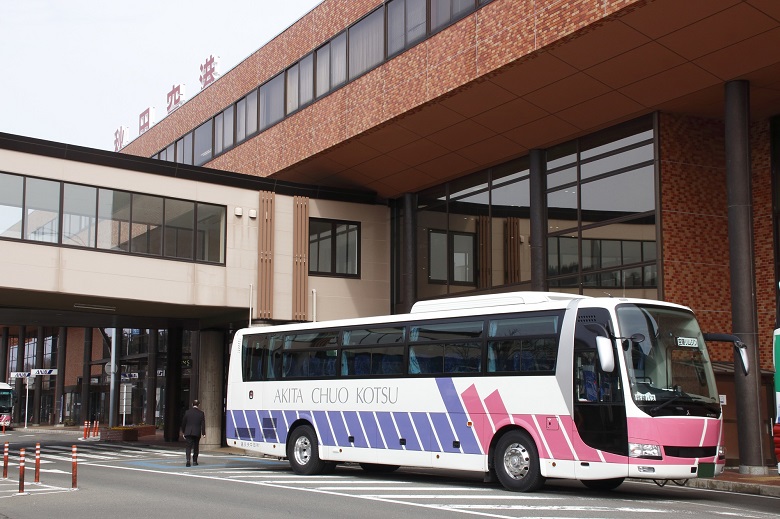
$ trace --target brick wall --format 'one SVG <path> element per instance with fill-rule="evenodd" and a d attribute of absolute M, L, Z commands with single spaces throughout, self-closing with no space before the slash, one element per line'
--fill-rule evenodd
<path fill-rule="evenodd" d="M 207 164 L 209 167 L 259 176 L 268 176 L 392 119 L 408 113 L 500 68 L 533 56 L 539 50 L 562 42 L 573 34 L 628 6 L 645 4 L 645 0 L 495 0 L 486 6 L 391 60 Z M 334 36 L 380 4 L 378 0 L 326 0 L 295 24 L 249 57 L 183 106 L 123 149 L 124 153 L 146 156 L 152 155 Z"/>
<path fill-rule="evenodd" d="M 664 300 L 690 306 L 695 311 L 704 332 L 731 332 L 731 306 L 724 128 L 723 122 L 665 113 L 660 116 L 659 142 L 660 152 L 662 249 Z M 772 342 L 775 309 L 774 290 L 774 262 L 771 209 L 771 188 L 768 121 L 753 123 L 751 131 L 753 190 L 753 212 L 756 290 L 761 368 L 772 369 Z M 717 345 L 711 352 L 714 361 L 733 361 L 731 345 Z"/>
<path fill-rule="evenodd" d="M 775 326 L 775 296 L 776 292 L 775 283 L 773 230 L 770 140 L 769 121 L 759 121 L 751 125 L 751 155 L 753 206 L 753 226 L 755 265 L 755 284 L 757 307 L 760 362 L 762 369 L 773 370 L 772 349 L 773 333 Z"/>

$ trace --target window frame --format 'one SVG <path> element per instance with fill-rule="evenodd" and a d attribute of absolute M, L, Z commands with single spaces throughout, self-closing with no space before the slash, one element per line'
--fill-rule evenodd
<path fill-rule="evenodd" d="M 477 274 L 479 266 L 477 264 L 478 255 L 477 246 L 477 233 L 461 231 L 454 231 L 430 228 L 428 231 L 428 239 L 427 243 L 428 247 L 428 282 L 431 284 L 441 284 L 474 287 L 477 285 Z M 455 258 L 454 241 L 456 236 L 461 237 L 465 236 L 471 238 L 472 242 L 472 247 L 470 252 L 472 260 L 471 273 L 471 279 L 468 281 L 460 281 L 455 279 Z M 431 277 L 433 256 L 431 242 L 433 235 L 444 235 L 446 239 L 446 251 L 445 251 L 447 266 L 446 265 L 447 275 L 446 279 L 434 278 Z"/>
<path fill-rule="evenodd" d="M 362 254 L 361 231 L 361 222 L 311 217 L 309 220 L 309 239 L 307 252 L 308 264 L 308 273 L 310 276 L 360 279 L 361 275 L 361 258 Z M 357 236 L 356 242 L 357 248 L 355 259 L 356 263 L 356 273 L 344 273 L 338 272 L 337 245 L 337 240 L 338 236 L 337 229 L 340 225 L 354 226 L 356 228 Z M 329 240 L 330 242 L 330 267 L 329 271 L 312 270 L 314 263 L 311 259 L 311 250 L 312 242 L 311 223 L 313 222 L 330 224 L 331 231 Z"/>

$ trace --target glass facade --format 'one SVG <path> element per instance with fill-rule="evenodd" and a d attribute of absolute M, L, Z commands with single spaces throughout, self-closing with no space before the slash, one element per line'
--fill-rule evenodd
<path fill-rule="evenodd" d="M 225 263 L 226 207 L 216 205 L 44 179 L 0 172 L 0 239 L 50 243 L 74 247 L 221 264 Z"/>
<path fill-rule="evenodd" d="M 652 117 L 645 117 L 555 147 L 547 152 L 548 284 L 551 289 L 601 295 L 619 290 L 631 289 L 634 296 L 657 298 L 656 207 L 655 143 Z"/>
<path fill-rule="evenodd" d="M 468 291 L 483 290 L 506 285 L 513 285 L 530 282 L 530 254 L 527 249 L 529 232 L 530 191 L 528 159 L 522 158 L 471 175 L 428 190 L 418 194 L 417 219 L 417 295 L 421 299 Z"/>
<path fill-rule="evenodd" d="M 546 194 L 547 236 L 547 284 L 549 289 L 597 295 L 630 290 L 633 297 L 658 298 L 657 284 L 655 136 L 652 117 L 644 117 L 546 150 Z M 417 299 L 426 299 L 457 293 L 484 291 L 501 287 L 530 288 L 531 275 L 530 226 L 531 201 L 529 160 L 526 156 L 418 193 L 417 198 L 416 231 Z"/>

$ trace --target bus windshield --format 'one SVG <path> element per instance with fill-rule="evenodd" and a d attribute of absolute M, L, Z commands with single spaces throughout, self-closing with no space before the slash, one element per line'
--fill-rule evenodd
<path fill-rule="evenodd" d="M 693 314 L 686 310 L 641 304 L 624 304 L 617 307 L 621 343 L 627 368 L 632 398 L 640 409 L 652 416 L 696 416 L 719 417 L 721 412 L 712 368 L 702 333 Z"/>

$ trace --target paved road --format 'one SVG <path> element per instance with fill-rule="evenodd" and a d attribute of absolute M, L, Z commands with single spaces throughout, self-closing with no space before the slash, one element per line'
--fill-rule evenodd
<path fill-rule="evenodd" d="M 510 493 L 497 486 L 482 483 L 477 475 L 404 469 L 385 475 L 367 474 L 356 466 L 341 466 L 331 475 L 302 477 L 292 473 L 287 462 L 218 452 L 202 453 L 199 467 L 185 468 L 182 449 L 101 442 L 79 442 L 78 491 L 71 490 L 70 447 L 74 440 L 63 438 L 42 442 L 40 485 L 33 484 L 33 465 L 28 463 L 25 479 L 26 495 L 18 495 L 18 447 L 30 445 L 34 448 L 35 439 L 16 438 L 16 454 L 10 456 L 9 479 L 0 482 L 0 518 L 21 519 L 77 515 L 80 519 L 103 518 L 110 514 L 144 513 L 153 517 L 190 515 L 195 512 L 200 517 L 287 517 L 321 519 L 325 517 L 342 517 L 394 519 L 407 514 L 428 518 L 467 516 L 502 518 L 533 517 L 558 518 L 621 518 L 650 513 L 653 518 L 675 517 L 702 518 L 739 516 L 748 519 L 776 518 L 780 509 L 780 499 L 670 486 L 660 488 L 651 483 L 627 482 L 616 491 L 605 493 L 589 491 L 577 482 L 550 482 L 542 491 L 530 494 Z"/>

